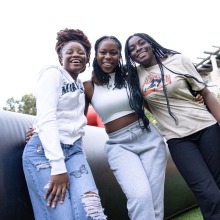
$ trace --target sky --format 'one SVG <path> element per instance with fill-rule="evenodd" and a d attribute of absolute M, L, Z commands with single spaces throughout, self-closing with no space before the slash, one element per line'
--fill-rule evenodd
<path fill-rule="evenodd" d="M 59 65 L 57 56 L 55 51 L 56 35 L 59 30 L 67 28 L 80 29 L 87 35 L 93 46 L 98 38 L 104 35 L 113 35 L 117 37 L 123 45 L 128 37 L 133 34 L 139 32 L 147 33 L 151 36 L 164 47 L 178 51 L 187 56 L 195 63 L 202 61 L 196 57 L 204 58 L 208 56 L 202 52 L 217 50 L 212 46 L 220 46 L 220 30 L 219 26 L 220 0 L 214 0 L 131 0 L 69 0 L 8 0 L 0 2 L 0 59 L 1 63 L 0 82 L 0 109 L 6 105 L 6 100 L 11 97 L 20 100 L 23 95 L 27 94 L 34 93 L 35 85 L 38 72 L 46 65 L 52 64 Z M 91 75 L 91 66 L 80 76 L 83 80 L 89 79 Z M 92 50 L 91 64 L 94 52 Z"/>

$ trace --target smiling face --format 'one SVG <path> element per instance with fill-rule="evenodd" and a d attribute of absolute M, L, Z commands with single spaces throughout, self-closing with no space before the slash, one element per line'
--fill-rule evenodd
<path fill-rule="evenodd" d="M 83 46 L 79 43 L 74 41 L 70 41 L 63 47 L 61 51 L 62 63 L 63 68 L 75 79 L 77 78 L 78 74 L 84 70 L 86 66 L 87 61 L 87 57 L 86 52 Z"/>
<path fill-rule="evenodd" d="M 145 40 L 142 38 L 138 36 L 134 36 L 129 40 L 128 44 L 130 56 L 132 59 L 134 61 L 139 64 L 143 65 L 145 67 L 150 67 L 157 64 L 156 58 L 155 57 L 153 53 L 151 45 Z"/>
<path fill-rule="evenodd" d="M 119 62 L 120 54 L 120 52 L 116 44 L 113 40 L 109 39 L 105 39 L 100 43 L 98 47 L 96 56 L 97 62 L 102 71 L 108 74 L 109 73 L 113 73 L 115 70 Z"/>

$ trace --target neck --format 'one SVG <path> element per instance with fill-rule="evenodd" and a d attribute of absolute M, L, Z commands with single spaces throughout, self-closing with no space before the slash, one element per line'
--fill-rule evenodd
<path fill-rule="evenodd" d="M 75 80 L 77 80 L 79 73 L 69 73 L 71 77 Z"/>

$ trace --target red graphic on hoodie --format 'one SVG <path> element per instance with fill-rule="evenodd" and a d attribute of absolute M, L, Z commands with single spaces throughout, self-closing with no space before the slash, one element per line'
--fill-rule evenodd
<path fill-rule="evenodd" d="M 151 74 L 147 76 L 142 86 L 142 92 L 143 96 L 146 96 L 153 92 L 157 91 L 161 89 L 162 89 L 163 85 L 162 81 L 161 76 L 160 74 L 154 75 Z M 166 75 L 164 76 L 164 80 L 165 86 L 166 86 L 170 84 L 171 84 L 171 79 L 170 75 Z"/>

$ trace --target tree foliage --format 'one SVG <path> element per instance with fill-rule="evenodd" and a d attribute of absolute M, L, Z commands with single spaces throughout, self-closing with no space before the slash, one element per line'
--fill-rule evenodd
<path fill-rule="evenodd" d="M 152 114 L 146 109 L 145 108 L 145 113 L 147 117 L 151 123 L 157 126 L 157 122 Z"/>
<path fill-rule="evenodd" d="M 220 102 L 220 94 L 219 93 L 217 97 L 219 104 Z"/>
<path fill-rule="evenodd" d="M 7 98 L 6 105 L 3 109 L 4 110 L 15 112 L 24 113 L 22 114 L 36 115 L 36 100 L 33 94 L 27 94 L 23 96 L 22 96 L 21 100 L 16 100 L 12 97 L 8 99 Z"/>
<path fill-rule="evenodd" d="M 16 100 L 12 97 L 8 99 L 7 99 L 6 103 L 6 107 L 3 107 L 3 110 L 12 111 L 12 112 L 16 112 L 16 106 L 18 105 L 18 101 Z"/>

